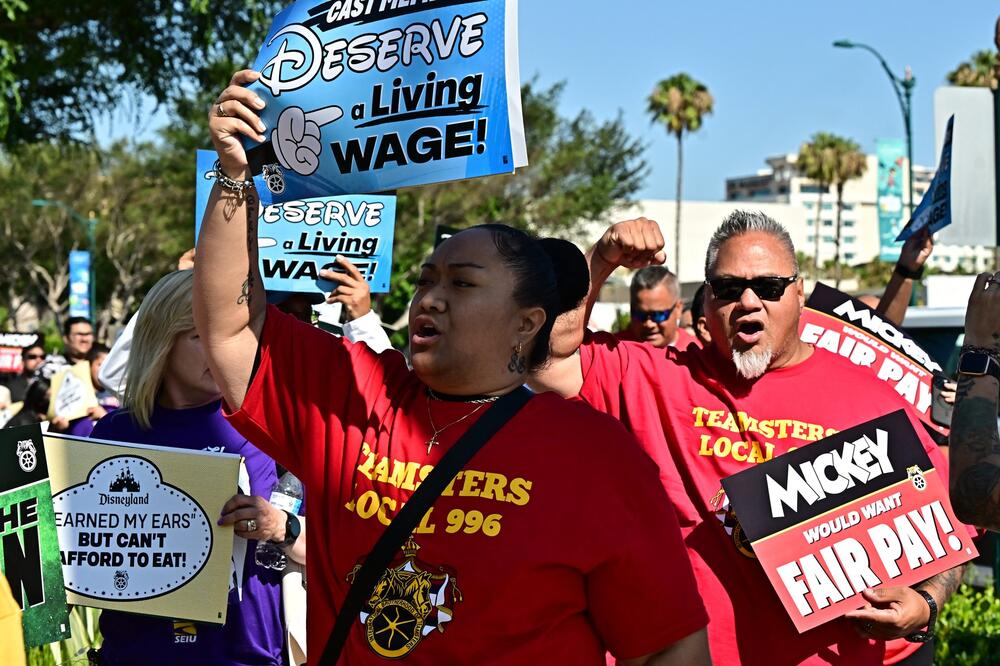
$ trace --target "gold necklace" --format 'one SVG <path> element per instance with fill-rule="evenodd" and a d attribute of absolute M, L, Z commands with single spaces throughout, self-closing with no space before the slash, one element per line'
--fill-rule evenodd
<path fill-rule="evenodd" d="M 461 422 L 475 414 L 483 408 L 489 402 L 484 402 L 480 404 L 472 411 L 452 422 L 440 428 L 436 427 L 433 421 L 430 404 L 431 397 L 427 395 L 427 410 L 429 422 L 434 432 L 432 436 L 427 442 L 427 455 L 433 446 L 439 444 L 438 435 L 448 428 Z"/>

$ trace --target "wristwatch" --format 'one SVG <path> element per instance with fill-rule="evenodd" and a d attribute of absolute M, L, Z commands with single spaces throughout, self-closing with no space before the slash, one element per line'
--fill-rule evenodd
<path fill-rule="evenodd" d="M 922 278 L 924 272 L 924 268 L 922 265 L 918 270 L 913 270 L 905 267 L 898 263 L 897 263 L 893 271 L 901 276 L 901 277 L 912 280 L 918 280 Z"/>
<path fill-rule="evenodd" d="M 974 376 L 972 377 L 989 375 L 1000 380 L 1000 365 L 994 357 L 986 353 L 977 351 L 967 351 L 961 354 L 958 367 L 958 373 L 961 375 Z"/>
<path fill-rule="evenodd" d="M 906 636 L 905 639 L 910 642 L 917 643 L 925 643 L 930 641 L 934 636 L 934 627 L 938 613 L 938 609 L 937 604 L 932 595 L 924 590 L 916 589 L 914 591 L 921 595 L 925 600 L 929 606 L 930 612 L 926 630 L 920 630 Z"/>
<path fill-rule="evenodd" d="M 301 524 L 296 515 L 286 510 L 284 512 L 286 515 L 285 536 L 284 540 L 273 542 L 282 547 L 287 548 L 294 544 L 300 535 L 301 531 Z"/>

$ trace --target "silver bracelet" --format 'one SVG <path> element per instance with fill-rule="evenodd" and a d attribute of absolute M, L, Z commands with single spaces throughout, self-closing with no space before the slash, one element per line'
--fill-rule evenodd
<path fill-rule="evenodd" d="M 217 182 L 221 187 L 242 196 L 244 195 L 246 191 L 254 188 L 254 183 L 252 179 L 240 181 L 231 178 L 224 173 L 221 167 L 220 161 L 216 160 L 213 167 L 214 174 Z"/>

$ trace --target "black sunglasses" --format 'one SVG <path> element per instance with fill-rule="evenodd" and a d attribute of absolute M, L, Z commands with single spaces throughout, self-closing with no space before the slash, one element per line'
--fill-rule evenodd
<path fill-rule="evenodd" d="M 759 277 L 747 279 L 726 277 L 706 280 L 706 284 L 710 286 L 715 298 L 726 301 L 735 301 L 740 299 L 745 290 L 750 289 L 762 300 L 771 301 L 776 301 L 780 300 L 787 287 L 797 281 L 798 275 L 793 275 L 787 277 L 775 276 Z"/>
<path fill-rule="evenodd" d="M 673 307 L 665 310 L 646 311 L 634 310 L 631 311 L 631 318 L 641 323 L 651 320 L 658 324 L 664 322 L 670 317 Z"/>

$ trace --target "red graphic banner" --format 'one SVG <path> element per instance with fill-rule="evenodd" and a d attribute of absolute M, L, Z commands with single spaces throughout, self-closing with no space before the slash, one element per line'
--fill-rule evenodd
<path fill-rule="evenodd" d="M 725 491 L 762 567 L 799 632 L 806 631 L 866 604 L 860 593 L 867 588 L 913 585 L 974 558 L 978 554 L 967 528 L 956 519 L 948 499 L 946 481 L 933 466 L 908 418 L 901 410 L 778 457 L 723 480 Z"/>
<path fill-rule="evenodd" d="M 841 356 L 860 367 L 868 368 L 876 377 L 890 385 L 904 399 L 914 407 L 925 424 L 934 431 L 944 435 L 948 435 L 948 429 L 933 422 L 931 418 L 932 386 L 934 372 L 941 372 L 941 367 L 910 336 L 859 301 L 819 282 L 807 302 L 800 318 L 800 337 L 803 341 Z"/>

